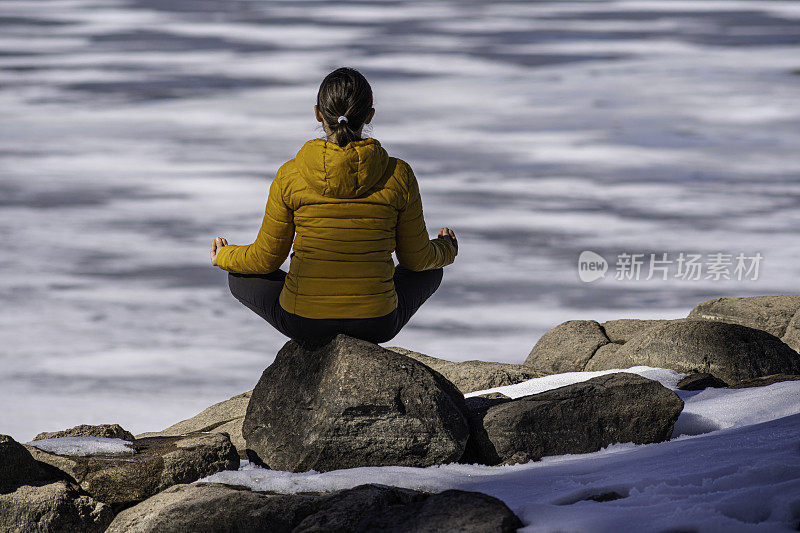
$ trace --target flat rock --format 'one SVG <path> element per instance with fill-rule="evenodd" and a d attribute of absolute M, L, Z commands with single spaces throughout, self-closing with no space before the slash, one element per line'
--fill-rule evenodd
<path fill-rule="evenodd" d="M 573 320 L 562 323 L 545 333 L 537 342 L 523 364 L 537 374 L 542 375 L 576 371 L 582 371 L 588 362 L 600 347 L 610 343 L 601 326 L 598 322 L 591 320 Z"/>
<path fill-rule="evenodd" d="M 800 295 L 778 295 L 776 296 L 765 296 L 730 298 L 718 298 L 702 302 L 693 308 L 687 318 L 716 321 L 736 324 L 765 331 L 779 338 L 785 335 L 790 322 L 800 308 Z"/>
<path fill-rule="evenodd" d="M 33 441 L 53 438 L 70 437 L 80 437 L 89 436 L 107 438 L 117 438 L 130 441 L 135 438 L 131 433 L 117 424 L 86 425 L 84 424 L 65 430 L 53 432 L 45 432 L 39 433 L 33 440 Z"/>
<path fill-rule="evenodd" d="M 179 422 L 159 432 L 150 432 L 139 434 L 137 438 L 160 436 L 170 436 L 183 435 L 195 432 L 204 432 L 227 433 L 241 458 L 246 458 L 245 450 L 246 445 L 242 432 L 242 426 L 247 407 L 252 393 L 250 390 L 218 403 L 211 406 L 192 418 Z"/>
<path fill-rule="evenodd" d="M 108 529 L 108 533 L 183 533 L 187 531 L 257 533 L 268 531 L 272 533 L 286 533 L 304 531 L 335 531 L 341 533 L 382 532 L 444 533 L 453 531 L 514 532 L 523 525 L 502 501 L 482 493 L 453 490 L 432 494 L 401 488 L 370 484 L 328 493 L 278 494 L 252 491 L 239 487 L 213 483 L 197 483 L 189 485 L 176 485 L 119 514 Z"/>
<path fill-rule="evenodd" d="M 683 408 L 683 401 L 672 391 L 655 381 L 634 374 L 621 372 L 599 376 L 586 381 L 511 400 L 478 398 L 468 398 L 471 429 L 470 445 L 462 461 L 489 464 L 504 464 L 522 463 L 552 455 L 590 453 L 614 443 L 632 442 L 638 444 L 661 442 L 670 438 L 675 422 Z"/>
<path fill-rule="evenodd" d="M 681 390 L 692 391 L 703 390 L 707 388 L 727 388 L 729 384 L 709 373 L 694 373 L 686 376 L 677 382 L 677 388 Z"/>
<path fill-rule="evenodd" d="M 704 320 L 681 319 L 648 329 L 607 356 L 599 354 L 591 359 L 584 369 L 589 370 L 622 369 L 640 365 L 672 369 L 682 373 L 710 373 L 728 383 L 776 373 L 800 373 L 800 355 L 774 336 L 764 331 L 735 324 Z"/>
<path fill-rule="evenodd" d="M 113 504 L 115 509 L 141 501 L 175 484 L 188 483 L 226 469 L 237 470 L 240 463 L 239 458 L 227 435 L 214 433 L 198 433 L 180 437 L 152 437 L 132 440 L 132 446 L 137 452 L 131 456 L 105 455 L 75 456 L 61 455 L 41 450 L 32 445 L 25 446 L 35 460 L 54 466 L 64 472 L 92 497 L 106 503 Z"/>
<path fill-rule="evenodd" d="M 416 360 L 438 372 L 455 385 L 462 393 L 466 393 L 519 383 L 540 376 L 536 372 L 519 364 L 480 361 L 474 360 L 459 362 L 448 361 L 430 356 L 400 347 L 386 347 L 386 349 L 391 350 Z"/>
<path fill-rule="evenodd" d="M 288 341 L 262 375 L 252 394 L 243 426 L 248 456 L 254 462 L 276 470 L 305 471 L 312 469 L 321 471 L 362 466 L 398 465 L 425 466 L 455 461 L 462 455 L 469 432 L 465 415 L 466 409 L 462 393 L 439 373 L 413 359 L 366 341 L 339 334 L 327 344 L 315 350 L 306 350 L 294 341 Z"/>

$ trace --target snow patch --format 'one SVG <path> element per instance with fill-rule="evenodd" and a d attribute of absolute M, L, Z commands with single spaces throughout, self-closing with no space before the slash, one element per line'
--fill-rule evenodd
<path fill-rule="evenodd" d="M 497 387 L 468 393 L 464 396 L 469 397 L 495 392 L 500 392 L 512 398 L 518 398 L 585 381 L 598 376 L 621 372 L 633 373 L 659 382 L 667 388 L 676 389 L 678 381 L 686 375 L 673 370 L 643 366 L 638 366 L 625 369 L 617 369 L 583 372 L 570 372 L 550 375 L 533 379 L 512 385 Z"/>
<path fill-rule="evenodd" d="M 64 437 L 45 439 L 28 442 L 26 444 L 54 454 L 73 456 L 114 455 L 131 455 L 135 454 L 135 450 L 129 446 L 133 442 L 117 438 L 109 438 L 86 436 L 78 437 Z"/>

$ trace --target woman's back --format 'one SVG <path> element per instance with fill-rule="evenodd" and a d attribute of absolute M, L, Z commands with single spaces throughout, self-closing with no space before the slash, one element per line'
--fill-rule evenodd
<path fill-rule="evenodd" d="M 445 239 L 429 239 L 425 224 L 417 180 L 408 164 L 400 159 L 391 157 L 375 138 L 350 141 L 344 148 L 325 139 L 313 139 L 305 143 L 295 157 L 281 166 L 271 186 L 263 223 L 257 239 L 251 246 L 224 246 L 217 257 L 217 264 L 226 270 L 242 273 L 268 273 L 278 268 L 289 254 L 294 232 L 294 250 L 279 302 L 286 311 L 306 318 L 365 318 L 382 316 L 393 311 L 398 302 L 393 279 L 395 268 L 391 253 L 396 250 L 399 263 L 410 270 L 419 271 L 442 267 L 453 262 L 456 249 Z"/>
<path fill-rule="evenodd" d="M 408 163 L 390 156 L 374 137 L 362 138 L 362 130 L 374 117 L 372 90 L 366 78 L 353 68 L 341 67 L 328 74 L 320 85 L 314 112 L 327 137 L 308 140 L 293 158 L 281 166 L 272 182 L 260 231 L 254 243 L 242 246 L 230 245 L 220 236 L 212 242 L 211 263 L 229 271 L 228 280 L 231 292 L 236 298 L 286 336 L 312 347 L 342 333 L 374 342 L 385 342 L 394 337 L 428 298 L 438 289 L 443 277 L 443 267 L 453 262 L 459 247 L 453 231 L 442 227 L 437 238 L 430 239 L 425 225 L 419 185 Z M 280 268 L 294 246 L 288 273 Z M 397 253 L 398 265 L 393 264 L 392 251 Z"/>

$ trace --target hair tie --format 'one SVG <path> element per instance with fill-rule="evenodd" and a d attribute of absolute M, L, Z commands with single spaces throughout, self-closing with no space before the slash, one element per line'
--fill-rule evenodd
<path fill-rule="evenodd" d="M 346 116 L 342 115 L 343 116 L 339 116 L 337 120 L 339 124 L 340 123 L 343 122 L 348 123 L 350 123 L 349 122 Z"/>

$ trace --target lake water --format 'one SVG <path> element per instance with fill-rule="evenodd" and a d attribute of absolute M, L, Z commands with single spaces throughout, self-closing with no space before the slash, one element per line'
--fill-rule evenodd
<path fill-rule="evenodd" d="M 444 225 L 456 230 L 461 248 L 456 263 L 446 268 L 442 287 L 390 343 L 452 360 L 477 359 L 522 362 L 543 332 L 567 319 L 668 318 L 683 316 L 698 302 L 712 297 L 796 293 L 800 267 L 793 245 L 800 222 L 800 3 L 717 1 L 545 2 L 402 1 L 358 2 L 195 0 L 32 1 L 4 0 L 0 5 L 0 224 L 4 239 L 0 267 L 0 431 L 21 439 L 82 423 L 119 423 L 135 432 L 160 429 L 253 386 L 286 339 L 229 295 L 225 272 L 209 265 L 209 242 L 220 234 L 236 245 L 254 241 L 274 171 L 309 139 L 322 135 L 312 109 L 320 79 L 339 65 L 358 67 L 372 83 L 377 111 L 369 134 L 412 165 L 420 181 L 427 225 L 432 236 Z M 648 280 L 646 262 L 640 279 L 615 279 L 621 253 L 676 260 L 681 253 L 698 255 L 709 269 L 714 255 L 760 257 L 758 276 L 682 279 L 676 269 Z M 609 261 L 605 278 L 588 284 L 579 280 L 578 255 L 589 249 Z"/>

